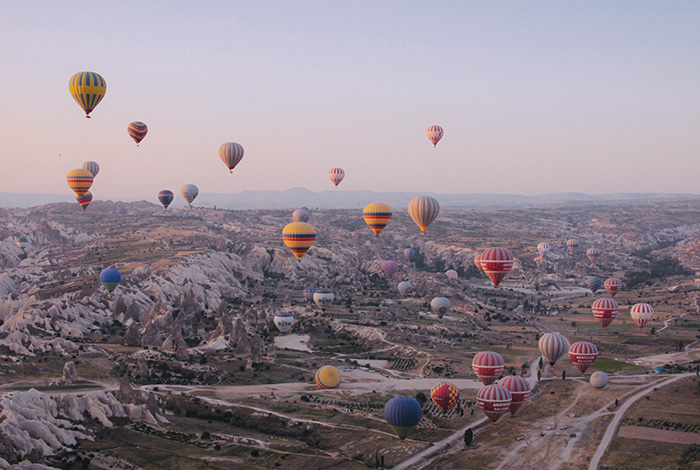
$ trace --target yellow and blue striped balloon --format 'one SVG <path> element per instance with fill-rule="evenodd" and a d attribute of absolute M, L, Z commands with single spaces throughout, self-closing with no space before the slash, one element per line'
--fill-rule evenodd
<path fill-rule="evenodd" d="M 92 72 L 81 72 L 72 76 L 69 82 L 69 90 L 71 94 L 76 101 L 86 113 L 86 118 L 90 118 L 89 114 L 105 96 L 106 90 L 106 83 L 103 77 L 96 73 Z"/>
<path fill-rule="evenodd" d="M 148 128 L 146 124 L 139 121 L 135 121 L 130 123 L 127 129 L 129 135 L 136 143 L 138 148 L 140 142 L 143 140 L 148 132 Z"/>
<path fill-rule="evenodd" d="M 392 216 L 391 208 L 386 204 L 375 202 L 367 205 L 363 210 L 363 217 L 366 222 L 374 233 L 377 238 L 379 235 L 390 221 Z"/>
<path fill-rule="evenodd" d="M 75 193 L 77 197 L 83 196 L 90 188 L 93 182 L 94 177 L 90 171 L 81 168 L 79 169 L 75 169 L 69 172 L 67 176 L 67 182 L 69 186 Z"/>
<path fill-rule="evenodd" d="M 303 222 L 293 222 L 284 227 L 283 232 L 283 240 L 285 244 L 292 252 L 299 263 L 304 255 L 313 244 L 315 240 L 316 235 L 314 227 L 307 223 Z"/>

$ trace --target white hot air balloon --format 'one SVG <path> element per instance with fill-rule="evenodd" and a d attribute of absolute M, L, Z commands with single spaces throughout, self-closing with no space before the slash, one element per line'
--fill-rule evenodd
<path fill-rule="evenodd" d="M 444 316 L 450 308 L 451 305 L 449 300 L 445 297 L 434 297 L 430 303 L 432 311 L 440 318 Z"/>
<path fill-rule="evenodd" d="M 414 291 L 414 287 L 412 283 L 408 281 L 403 281 L 398 284 L 398 289 L 402 296 L 407 296 L 411 295 Z"/>
<path fill-rule="evenodd" d="M 295 322 L 294 316 L 290 313 L 286 312 L 280 312 L 275 315 L 273 322 L 280 332 L 285 333 L 289 331 L 293 326 Z"/>
<path fill-rule="evenodd" d="M 193 202 L 198 195 L 199 191 L 196 185 L 190 184 L 186 184 L 181 187 L 180 191 L 183 198 L 187 201 L 189 205 Z"/>
<path fill-rule="evenodd" d="M 331 290 L 327 289 L 317 289 L 313 295 L 313 300 L 322 311 L 325 311 L 332 303 L 334 299 L 334 294 Z"/>

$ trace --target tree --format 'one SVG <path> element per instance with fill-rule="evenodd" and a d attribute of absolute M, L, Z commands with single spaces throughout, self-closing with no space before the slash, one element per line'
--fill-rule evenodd
<path fill-rule="evenodd" d="M 537 380 L 539 381 L 541 378 L 541 370 L 538 370 L 537 373 Z"/>
<path fill-rule="evenodd" d="M 464 442 L 466 446 L 470 446 L 472 442 L 473 438 L 473 432 L 471 428 L 467 428 L 467 429 L 464 434 Z"/>
<path fill-rule="evenodd" d="M 566 378 L 566 370 L 563 370 L 562 373 L 562 380 L 565 380 Z"/>
<path fill-rule="evenodd" d="M 427 396 L 422 392 L 418 392 L 415 396 L 416 401 L 418 401 L 422 406 L 427 400 Z"/>

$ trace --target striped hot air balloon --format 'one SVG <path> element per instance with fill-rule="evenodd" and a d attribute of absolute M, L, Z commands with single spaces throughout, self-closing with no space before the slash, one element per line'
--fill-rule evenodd
<path fill-rule="evenodd" d="M 601 278 L 596 276 L 587 276 L 584 283 L 586 287 L 592 291 L 592 293 L 595 293 L 603 284 L 603 282 Z"/>
<path fill-rule="evenodd" d="M 568 341 L 564 336 L 557 333 L 546 333 L 540 337 L 538 345 L 541 353 L 552 367 L 562 355 L 568 349 L 569 345 Z"/>
<path fill-rule="evenodd" d="M 612 322 L 619 312 L 619 305 L 613 298 L 600 298 L 595 301 L 592 306 L 592 312 L 594 316 L 599 322 L 604 329 Z"/>
<path fill-rule="evenodd" d="M 138 121 L 133 121 L 128 126 L 127 131 L 130 137 L 134 140 L 138 147 L 140 143 L 145 137 L 148 132 L 148 128 L 146 124 L 142 122 Z"/>
<path fill-rule="evenodd" d="M 597 248 L 589 248 L 586 253 L 587 258 L 588 257 L 592 264 L 595 264 L 595 261 L 600 257 L 601 253 Z"/>
<path fill-rule="evenodd" d="M 583 341 L 577 342 L 571 345 L 569 349 L 569 356 L 571 360 L 577 367 L 582 374 L 594 363 L 599 355 L 598 348 L 593 343 Z"/>
<path fill-rule="evenodd" d="M 332 168 L 329 172 L 329 177 L 332 182 L 335 186 L 337 188 L 340 183 L 344 178 L 345 177 L 345 173 L 343 169 L 336 167 L 337 168 Z"/>
<path fill-rule="evenodd" d="M 435 149 L 438 142 L 440 141 L 444 134 L 443 128 L 437 125 L 432 125 L 427 130 L 427 135 L 429 139 L 433 144 Z"/>
<path fill-rule="evenodd" d="M 431 304 L 431 309 L 435 315 L 437 315 L 440 319 L 450 310 L 451 304 L 449 300 L 445 297 L 436 297 L 431 300 L 430 306 Z"/>
<path fill-rule="evenodd" d="M 310 221 L 311 213 L 308 208 L 304 207 L 297 209 L 292 213 L 292 217 L 293 221 L 298 222 L 306 222 Z"/>
<path fill-rule="evenodd" d="M 70 188 L 73 190 L 77 197 L 84 195 L 91 187 L 94 178 L 92 173 L 81 168 L 72 170 L 67 174 L 67 182 Z"/>
<path fill-rule="evenodd" d="M 482 255 L 483 254 L 479 253 L 475 255 L 474 259 L 474 263 L 480 272 L 483 273 L 483 268 L 481 264 Z"/>
<path fill-rule="evenodd" d="M 394 397 L 387 402 L 384 409 L 384 417 L 392 429 L 401 440 L 405 439 L 419 423 L 422 416 L 422 412 L 421 405 L 413 397 Z"/>
<path fill-rule="evenodd" d="M 537 249 L 541 256 L 544 257 L 550 252 L 551 246 L 548 242 L 542 242 L 537 245 Z"/>
<path fill-rule="evenodd" d="M 505 362 L 502 356 L 498 353 L 491 351 L 483 351 L 475 355 L 472 362 L 472 368 L 476 376 L 481 380 L 484 385 L 488 385 L 496 382 L 502 373 L 505 367 Z"/>
<path fill-rule="evenodd" d="M 406 259 L 410 262 L 414 256 L 415 254 L 415 250 L 412 248 L 407 248 L 403 250 L 403 254 Z"/>
<path fill-rule="evenodd" d="M 163 205 L 165 211 L 169 205 L 170 205 L 174 198 L 174 195 L 172 191 L 168 190 L 163 190 L 158 193 L 158 198 L 159 202 Z"/>
<path fill-rule="evenodd" d="M 69 82 L 69 90 L 71 94 L 76 101 L 85 112 L 86 118 L 90 118 L 89 115 L 97 105 L 104 97 L 106 92 L 106 83 L 102 76 L 93 72 L 81 72 L 72 76 Z"/>
<path fill-rule="evenodd" d="M 76 199 L 84 211 L 88 206 L 93 198 L 92 194 L 88 191 L 81 196 L 76 196 Z"/>
<path fill-rule="evenodd" d="M 492 384 L 486 386 L 479 390 L 476 399 L 479 406 L 487 417 L 494 423 L 509 412 L 512 401 L 512 395 L 508 389 L 498 384 Z"/>
<path fill-rule="evenodd" d="M 314 227 L 307 223 L 303 222 L 292 222 L 284 227 L 282 234 L 284 243 L 293 253 L 299 263 L 304 255 L 314 243 L 316 236 Z"/>
<path fill-rule="evenodd" d="M 382 263 L 382 269 L 389 278 L 393 277 L 399 269 L 399 266 L 397 262 L 392 260 L 387 260 Z"/>
<path fill-rule="evenodd" d="M 605 280 L 604 285 L 605 290 L 609 293 L 613 299 L 617 293 L 622 289 L 622 281 L 616 278 L 612 277 Z"/>
<path fill-rule="evenodd" d="M 330 389 L 337 388 L 340 383 L 341 379 L 341 375 L 338 369 L 330 365 L 326 365 L 318 369 L 315 375 L 315 381 L 318 387 L 324 389 Z"/>
<path fill-rule="evenodd" d="M 423 234 L 434 220 L 437 218 L 440 208 L 438 201 L 434 198 L 429 196 L 420 196 L 415 198 L 414 198 L 409 202 L 408 209 L 409 215 L 418 226 Z"/>
<path fill-rule="evenodd" d="M 121 281 L 122 277 L 120 273 L 117 269 L 111 268 L 107 268 L 102 270 L 99 276 L 100 281 L 107 290 L 110 294 L 118 285 Z"/>
<path fill-rule="evenodd" d="M 502 378 L 497 384 L 509 390 L 512 396 L 512 400 L 509 408 L 510 414 L 514 416 L 521 407 L 526 403 L 530 396 L 530 387 L 528 381 L 521 377 L 512 375 Z"/>
<path fill-rule="evenodd" d="M 379 235 L 390 221 L 392 216 L 391 208 L 386 204 L 375 202 L 367 205 L 363 210 L 363 216 L 364 220 L 374 233 L 377 238 Z"/>
<path fill-rule="evenodd" d="M 460 395 L 459 389 L 455 385 L 450 382 L 440 382 L 431 389 L 430 393 L 430 397 L 435 404 L 444 412 L 447 412 L 455 406 L 459 399 Z"/>
<path fill-rule="evenodd" d="M 100 170 L 100 167 L 98 163 L 93 161 L 87 161 L 83 163 L 82 168 L 83 169 L 88 171 L 95 177 L 97 176 Z"/>
<path fill-rule="evenodd" d="M 239 164 L 242 159 L 244 155 L 244 151 L 243 147 L 239 144 L 234 142 L 229 142 L 221 145 L 219 149 L 219 155 L 221 159 L 230 171 L 232 174 L 232 170 Z"/>
<path fill-rule="evenodd" d="M 650 321 L 654 314 L 654 309 L 650 304 L 644 303 L 638 303 L 633 306 L 630 311 L 630 315 L 639 327 L 641 329 Z"/>
<path fill-rule="evenodd" d="M 579 246 L 579 242 L 575 239 L 569 239 L 567 242 L 567 247 L 571 254 L 574 254 L 576 250 Z"/>
<path fill-rule="evenodd" d="M 514 259 L 511 253 L 507 248 L 497 247 L 493 247 L 488 249 L 481 254 L 481 266 L 483 271 L 491 280 L 495 288 L 497 288 L 502 280 L 506 277 L 513 267 Z"/>

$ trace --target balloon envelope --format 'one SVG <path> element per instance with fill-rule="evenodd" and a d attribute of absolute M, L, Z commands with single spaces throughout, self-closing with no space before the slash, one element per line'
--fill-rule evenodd
<path fill-rule="evenodd" d="M 282 234 L 283 241 L 288 248 L 292 251 L 298 262 L 301 262 L 301 259 L 304 255 L 314 243 L 316 235 L 314 227 L 307 223 L 303 222 L 292 222 L 284 227 Z"/>
<path fill-rule="evenodd" d="M 391 220 L 392 214 L 391 208 L 386 204 L 375 202 L 367 205 L 363 210 L 363 216 L 364 220 L 377 237 Z"/>
<path fill-rule="evenodd" d="M 440 208 L 438 201 L 434 198 L 429 196 L 420 196 L 413 199 L 409 202 L 408 209 L 409 214 L 412 219 L 418 226 L 423 234 L 434 220 L 437 218 Z"/>
<path fill-rule="evenodd" d="M 456 280 L 460 277 L 459 276 L 456 270 L 451 269 L 445 272 L 445 273 L 449 280 Z"/>
<path fill-rule="evenodd" d="M 430 392 L 430 397 L 435 404 L 444 412 L 447 412 L 455 406 L 459 399 L 460 393 L 458 388 L 450 382 L 441 382 L 433 387 Z"/>
<path fill-rule="evenodd" d="M 337 189 L 337 187 L 344 178 L 345 177 L 345 173 L 343 169 L 339 168 L 335 167 L 337 168 L 332 168 L 329 172 L 329 177 L 332 182 L 335 186 Z"/>
<path fill-rule="evenodd" d="M 598 249 L 594 248 L 591 248 L 587 250 L 586 254 L 592 264 L 595 264 L 595 262 L 599 257 L 601 253 Z"/>
<path fill-rule="evenodd" d="M 579 246 L 579 242 L 575 239 L 569 239 L 567 242 L 567 249 L 571 252 L 569 253 L 574 254 L 576 250 Z"/>
<path fill-rule="evenodd" d="M 122 277 L 120 273 L 117 269 L 112 268 L 109 268 L 102 270 L 99 276 L 100 281 L 107 290 L 108 292 L 112 292 L 118 285 L 121 281 Z"/>
<path fill-rule="evenodd" d="M 78 203 L 79 203 L 83 210 L 85 210 L 92 200 L 93 198 L 92 194 L 89 191 L 87 192 L 81 196 L 77 196 L 76 199 Z"/>
<path fill-rule="evenodd" d="M 289 331 L 293 326 L 295 322 L 294 316 L 290 313 L 286 312 L 279 312 L 274 316 L 273 322 L 280 332 L 285 333 Z"/>
<path fill-rule="evenodd" d="M 437 125 L 432 125 L 427 130 L 427 135 L 432 144 L 436 147 L 437 143 L 440 141 L 444 134 L 443 128 Z"/>
<path fill-rule="evenodd" d="M 83 163 L 82 168 L 83 169 L 88 171 L 95 177 L 98 175 L 100 168 L 98 163 L 93 161 L 87 161 Z"/>
<path fill-rule="evenodd" d="M 476 376 L 481 380 L 484 385 L 488 385 L 496 382 L 502 373 L 505 367 L 505 362 L 502 356 L 498 353 L 491 351 L 483 351 L 475 355 L 472 362 L 472 368 Z"/>
<path fill-rule="evenodd" d="M 327 365 L 318 369 L 315 375 L 315 381 L 318 387 L 324 389 L 330 389 L 338 387 L 341 379 L 341 375 L 337 368 Z"/>
<path fill-rule="evenodd" d="M 180 190 L 182 197 L 186 200 L 188 204 L 192 203 L 198 195 L 199 192 L 198 187 L 192 184 L 187 184 L 182 186 Z"/>
<path fill-rule="evenodd" d="M 589 381 L 592 386 L 596 388 L 604 388 L 608 383 L 608 377 L 606 373 L 601 371 L 597 371 L 592 373 L 590 377 Z"/>
<path fill-rule="evenodd" d="M 448 312 L 451 306 L 450 300 L 445 297 L 436 297 L 431 300 L 430 306 L 434 314 L 441 318 Z"/>
<path fill-rule="evenodd" d="M 528 400 L 531 392 L 529 383 L 524 378 L 517 376 L 512 375 L 502 378 L 497 384 L 504 387 L 510 391 L 512 399 L 509 408 L 510 414 L 514 416 L 517 412 Z"/>
<path fill-rule="evenodd" d="M 499 419 L 510 411 L 510 406 L 512 402 L 512 395 L 508 389 L 498 384 L 492 384 L 486 386 L 479 390 L 476 398 L 479 406 L 487 417 L 495 424 Z"/>
<path fill-rule="evenodd" d="M 421 406 L 413 397 L 394 397 L 387 402 L 384 409 L 384 416 L 388 424 L 401 440 L 405 439 L 419 423 L 422 416 L 422 411 Z"/>
<path fill-rule="evenodd" d="M 496 288 L 512 269 L 514 263 L 514 259 L 511 253 L 508 249 L 500 247 L 494 247 L 488 249 L 481 254 L 481 266 L 485 274 L 489 277 Z"/>
<path fill-rule="evenodd" d="M 314 293 L 316 292 L 316 288 L 312 287 L 306 287 L 308 288 L 304 288 L 303 293 L 304 298 L 309 301 L 312 301 L 314 298 Z"/>
<path fill-rule="evenodd" d="M 395 275 L 399 268 L 399 266 L 397 262 L 392 260 L 387 260 L 389 261 L 384 261 L 382 264 L 382 269 L 389 278 L 393 277 L 394 273 Z"/>
<path fill-rule="evenodd" d="M 603 285 L 603 282 L 601 278 L 596 276 L 587 276 L 585 282 L 585 286 L 589 289 L 594 293 Z"/>
<path fill-rule="evenodd" d="M 67 175 L 67 182 L 69 186 L 74 192 L 76 196 L 82 196 L 89 190 L 93 182 L 94 176 L 90 171 L 81 168 L 72 170 Z"/>
<path fill-rule="evenodd" d="M 331 290 L 327 289 L 317 289 L 313 295 L 313 299 L 317 306 L 324 312 L 332 303 L 334 299 L 334 294 Z"/>
<path fill-rule="evenodd" d="M 648 321 L 650 321 L 654 314 L 654 309 L 650 304 L 644 303 L 638 303 L 633 306 L 630 311 L 631 316 L 640 329 L 646 325 Z"/>
<path fill-rule="evenodd" d="M 408 281 L 403 281 L 398 284 L 398 289 L 402 296 L 407 296 L 413 293 L 414 289 L 414 287 L 412 283 Z"/>
<path fill-rule="evenodd" d="M 148 132 L 148 128 L 146 124 L 139 121 L 135 121 L 130 123 L 127 129 L 129 136 L 134 140 L 137 145 L 143 140 Z"/>
<path fill-rule="evenodd" d="M 604 285 L 605 290 L 607 291 L 612 298 L 622 289 L 622 281 L 616 278 L 612 277 L 605 280 Z"/>
<path fill-rule="evenodd" d="M 407 248 L 403 250 L 404 257 L 409 261 L 411 261 L 415 254 L 415 250 L 411 248 Z"/>
<path fill-rule="evenodd" d="M 29 244 L 29 242 L 27 238 L 23 236 L 17 239 L 16 244 L 20 249 L 25 250 L 25 249 Z"/>
<path fill-rule="evenodd" d="M 548 254 L 551 248 L 550 244 L 546 242 L 542 242 L 538 244 L 537 249 L 540 254 L 544 257 Z"/>
<path fill-rule="evenodd" d="M 231 172 L 241 161 L 244 155 L 244 151 L 243 147 L 239 144 L 234 142 L 229 142 L 221 145 L 219 149 L 219 155 L 221 159 L 226 166 Z"/>
<path fill-rule="evenodd" d="M 577 367 L 582 374 L 595 362 L 599 354 L 598 348 L 593 343 L 583 341 L 577 342 L 571 345 L 569 349 L 569 356 L 571 360 Z"/>
<path fill-rule="evenodd" d="M 104 97 L 106 92 L 106 83 L 102 76 L 93 72 L 81 72 L 72 76 L 69 82 L 69 91 L 75 100 L 85 112 L 87 118 L 88 116 Z"/>
<path fill-rule="evenodd" d="M 563 336 L 557 333 L 546 333 L 540 337 L 538 345 L 541 353 L 549 364 L 553 366 L 562 355 L 568 350 L 569 346 L 568 340 Z"/>
<path fill-rule="evenodd" d="M 592 312 L 594 316 L 599 322 L 604 329 L 612 322 L 619 312 L 619 305 L 613 298 L 600 298 L 595 301 L 592 306 Z"/>
<path fill-rule="evenodd" d="M 174 198 L 174 195 L 172 191 L 168 190 L 163 190 L 158 193 L 158 197 L 157 195 L 159 201 L 166 210 L 169 205 L 170 205 Z"/>
<path fill-rule="evenodd" d="M 292 214 L 292 218 L 294 222 L 306 222 L 310 221 L 311 213 L 306 207 L 302 207 L 304 208 L 296 209 Z"/>

